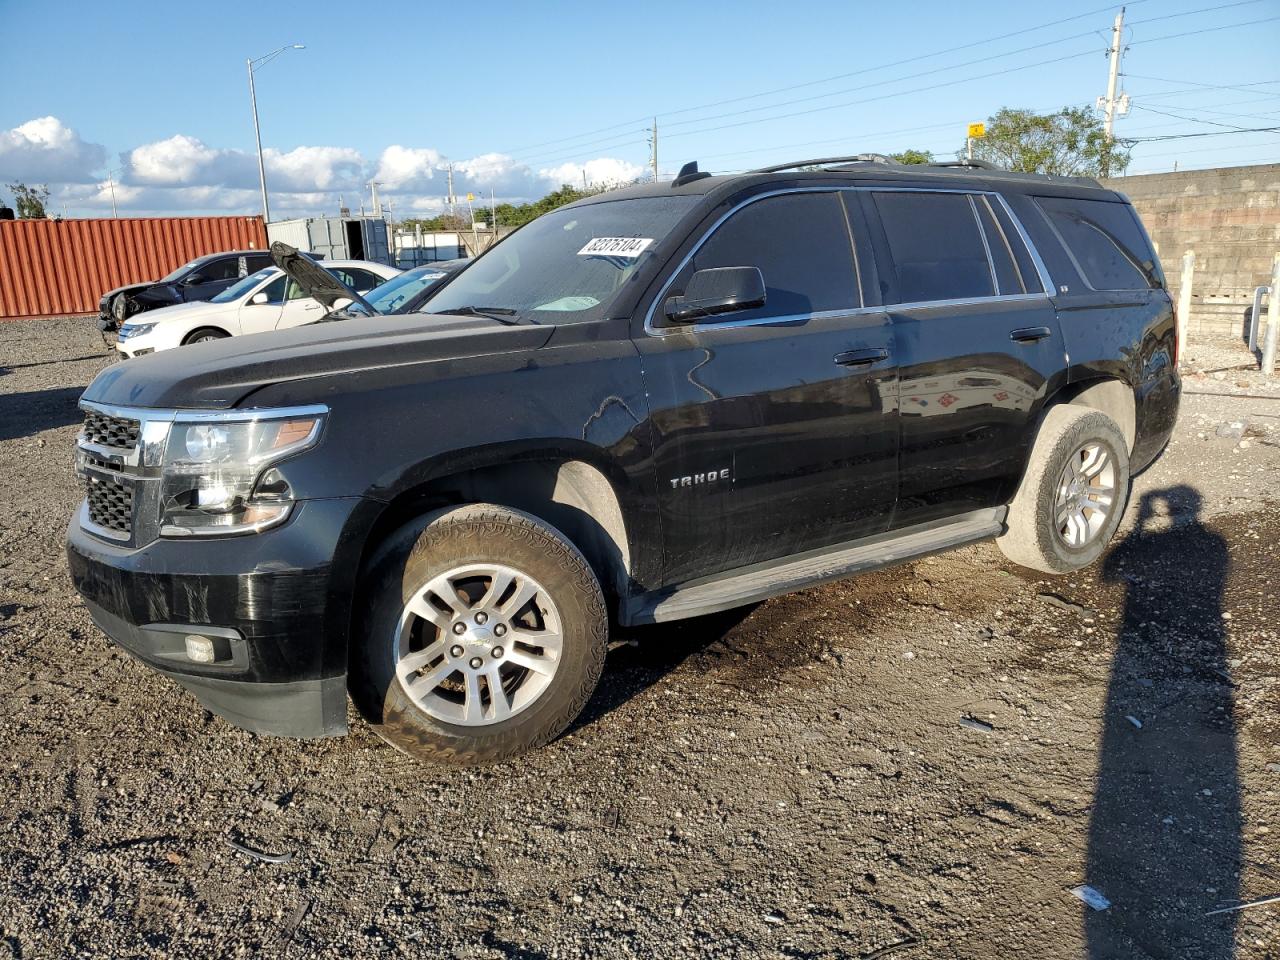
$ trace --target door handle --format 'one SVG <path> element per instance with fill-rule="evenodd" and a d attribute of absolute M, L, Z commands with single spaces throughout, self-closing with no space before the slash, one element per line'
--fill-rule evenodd
<path fill-rule="evenodd" d="M 889 350 L 881 348 L 873 348 L 848 351 L 837 354 L 834 359 L 836 364 L 843 366 L 863 366 L 873 364 L 889 358 Z"/>
<path fill-rule="evenodd" d="M 1010 337 L 1013 341 L 1021 343 L 1030 343 L 1039 341 L 1048 338 L 1052 335 L 1051 329 L 1046 326 L 1040 326 L 1036 327 L 1020 328 L 1012 331 Z"/>

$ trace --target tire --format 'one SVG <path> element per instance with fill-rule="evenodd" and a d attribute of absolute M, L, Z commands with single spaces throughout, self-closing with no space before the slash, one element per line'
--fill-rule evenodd
<path fill-rule="evenodd" d="M 194 330 L 183 339 L 182 344 L 187 345 L 204 342 L 209 342 L 226 338 L 231 335 L 221 329 L 205 327 Z"/>
<path fill-rule="evenodd" d="M 526 513 L 489 504 L 472 504 L 435 511 L 398 530 L 377 550 L 364 576 L 352 645 L 349 684 L 353 701 L 380 737 L 414 758 L 469 764 L 499 761 L 543 745 L 560 735 L 583 709 L 599 681 L 607 649 L 608 619 L 600 585 L 581 552 L 553 527 Z M 494 699 L 494 676 L 502 699 Z"/>
<path fill-rule="evenodd" d="M 1104 412 L 1066 404 L 1051 407 L 1042 421 L 1025 474 L 1007 513 L 1005 534 L 997 539 L 997 545 L 1009 560 L 1025 567 L 1052 574 L 1072 572 L 1089 565 L 1101 555 L 1117 529 L 1129 497 L 1130 479 L 1128 447 L 1118 426 Z M 1105 489 L 1111 487 L 1109 504 Z"/>

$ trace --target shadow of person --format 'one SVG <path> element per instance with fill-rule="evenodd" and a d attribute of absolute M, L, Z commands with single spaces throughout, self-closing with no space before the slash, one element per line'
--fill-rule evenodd
<path fill-rule="evenodd" d="M 1235 914 L 1204 918 L 1205 911 L 1237 902 L 1242 851 L 1241 812 L 1232 688 L 1228 670 L 1222 599 L 1230 563 L 1225 540 L 1200 522 L 1201 496 L 1192 487 L 1177 486 L 1143 495 L 1135 529 L 1106 557 L 1103 579 L 1125 586 L 1124 613 L 1107 692 L 1095 797 L 1089 827 L 1086 880 L 1113 904 L 1104 912 L 1084 908 L 1089 958 L 1233 958 Z"/>

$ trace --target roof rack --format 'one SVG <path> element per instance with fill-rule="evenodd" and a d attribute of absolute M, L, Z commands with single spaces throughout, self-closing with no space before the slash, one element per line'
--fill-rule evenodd
<path fill-rule="evenodd" d="M 826 166 L 839 163 L 845 164 L 852 163 L 871 163 L 894 166 L 898 164 L 893 159 L 885 155 L 877 153 L 863 153 L 849 156 L 812 159 L 780 164 L 757 169 L 751 172 L 758 173 L 771 173 L 809 166 Z"/>
<path fill-rule="evenodd" d="M 978 159 L 963 159 L 965 160 L 945 161 L 935 161 L 926 165 L 932 167 L 953 168 L 971 168 L 1005 172 L 1004 168 L 998 166 L 992 163 Z"/>

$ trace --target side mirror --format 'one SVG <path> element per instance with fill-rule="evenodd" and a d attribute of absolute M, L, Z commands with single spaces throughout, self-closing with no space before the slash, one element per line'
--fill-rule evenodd
<path fill-rule="evenodd" d="M 761 270 L 753 266 L 712 268 L 698 270 L 690 277 L 683 295 L 669 298 L 664 307 L 666 318 L 677 323 L 685 323 L 761 306 L 766 303 L 766 290 Z"/>
<path fill-rule="evenodd" d="M 196 273 L 188 276 L 182 280 L 182 285 L 187 286 L 196 285 L 205 282 L 205 278 L 200 273 Z"/>
<path fill-rule="evenodd" d="M 250 304 L 255 305 L 261 305 L 266 304 L 270 301 L 268 295 L 264 290 L 253 295 L 250 300 Z"/>

